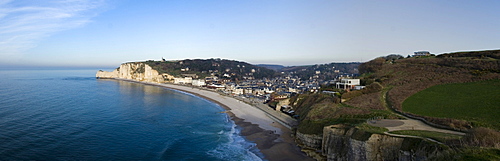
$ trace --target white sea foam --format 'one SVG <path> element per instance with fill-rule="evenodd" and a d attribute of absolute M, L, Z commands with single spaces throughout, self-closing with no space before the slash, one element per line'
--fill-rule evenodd
<path fill-rule="evenodd" d="M 249 142 L 240 135 L 240 130 L 236 126 L 232 120 L 229 125 L 231 126 L 221 134 L 221 137 L 227 137 L 219 140 L 227 140 L 227 142 L 223 142 L 216 147 L 216 148 L 211 150 L 207 152 L 207 154 L 215 157 L 222 160 L 233 160 L 256 161 L 262 161 L 263 156 L 257 148 L 255 143 Z"/>
<path fill-rule="evenodd" d="M 240 135 L 240 131 L 237 127 L 235 123 L 230 119 L 229 115 L 225 114 L 225 122 L 229 126 L 224 130 L 217 132 L 217 134 L 219 137 L 218 141 L 222 141 L 217 147 L 213 149 L 208 151 L 207 154 L 215 157 L 218 159 L 231 161 L 235 160 L 250 161 L 262 161 L 264 156 L 257 147 L 255 143 L 247 141 L 244 137 Z M 223 108 L 218 104 L 204 98 L 191 93 L 175 89 L 167 88 L 167 89 L 175 91 L 184 94 L 192 96 L 213 104 L 222 110 Z"/>

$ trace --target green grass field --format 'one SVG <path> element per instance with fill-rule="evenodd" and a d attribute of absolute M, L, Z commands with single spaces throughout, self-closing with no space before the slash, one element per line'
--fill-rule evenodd
<path fill-rule="evenodd" d="M 500 129 L 500 80 L 496 79 L 497 80 L 492 80 L 468 83 L 450 84 L 439 85 L 431 87 L 413 95 L 403 102 L 403 111 L 426 116 L 446 118 L 452 118 L 470 121 L 474 123 L 477 126 L 483 126 L 496 129 Z"/>

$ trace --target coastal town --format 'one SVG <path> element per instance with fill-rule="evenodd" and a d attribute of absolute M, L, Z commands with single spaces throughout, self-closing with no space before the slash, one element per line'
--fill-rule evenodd
<path fill-rule="evenodd" d="M 244 77 L 247 79 L 236 81 L 230 79 L 230 73 L 222 73 L 223 77 L 218 77 L 216 72 L 211 72 L 209 77 L 201 78 L 195 74 L 183 74 L 184 77 L 173 78 L 169 83 L 206 89 L 215 91 L 222 94 L 247 100 L 251 102 L 265 103 L 271 108 L 277 111 L 280 111 L 295 118 L 300 117 L 294 113 L 294 108 L 285 101 L 280 101 L 288 99 L 292 96 L 305 93 L 315 93 L 320 92 L 334 95 L 339 92 L 328 90 L 322 91 L 321 87 L 334 87 L 339 90 L 349 91 L 354 90 L 359 90 L 365 88 L 361 84 L 360 79 L 355 79 L 356 73 L 350 73 L 337 70 L 331 70 L 336 76 L 332 79 L 321 79 L 320 75 L 325 73 L 325 71 L 321 71 L 309 71 L 315 74 L 308 79 L 302 79 L 298 76 L 293 74 L 293 72 L 288 73 L 282 72 L 280 76 L 273 78 L 254 79 L 253 77 Z M 255 70 L 250 70 L 253 71 L 244 75 L 252 75 Z"/>

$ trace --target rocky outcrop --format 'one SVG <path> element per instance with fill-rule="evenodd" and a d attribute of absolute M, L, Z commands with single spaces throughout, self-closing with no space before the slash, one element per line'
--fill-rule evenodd
<path fill-rule="evenodd" d="M 120 65 L 120 67 L 111 72 L 103 71 L 101 70 L 96 73 L 96 78 L 115 78 L 128 79 L 148 82 L 163 83 L 170 80 L 173 80 L 174 77 L 170 75 L 166 74 L 161 74 L 157 71 L 153 69 L 148 65 L 144 63 L 138 62 L 135 62 L 131 63 L 125 63 Z"/>
<path fill-rule="evenodd" d="M 99 70 L 96 74 L 96 78 L 106 79 L 107 78 L 118 78 L 119 76 L 119 70 L 118 68 L 116 69 L 115 70 L 111 72 Z"/>
<path fill-rule="evenodd" d="M 375 134 L 354 128 L 345 127 L 338 125 L 324 126 L 323 134 L 319 135 L 303 134 L 297 131 L 296 138 L 298 143 L 304 148 L 313 149 L 312 151 L 316 151 L 316 154 L 312 154 L 308 153 L 308 155 L 313 156 L 318 160 L 345 161 L 361 161 L 396 160 L 400 161 L 439 160 L 439 157 L 446 157 L 448 147 L 441 145 L 418 138 L 400 137 L 392 136 L 384 134 Z"/>
<path fill-rule="evenodd" d="M 296 135 L 296 139 L 298 143 L 305 147 L 313 149 L 321 149 L 322 143 L 322 135 L 306 134 L 301 133 L 297 131 Z"/>
<path fill-rule="evenodd" d="M 355 128 L 348 128 L 334 125 L 323 128 L 322 155 L 326 157 L 329 160 L 341 161 L 362 160 L 396 160 L 400 161 L 421 160 L 428 160 L 440 156 L 444 150 L 442 146 L 434 143 L 428 142 L 422 139 L 416 138 L 396 137 L 383 134 L 374 134 Z"/>

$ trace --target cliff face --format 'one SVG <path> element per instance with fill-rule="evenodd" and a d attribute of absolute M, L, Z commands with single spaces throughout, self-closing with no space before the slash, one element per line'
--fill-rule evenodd
<path fill-rule="evenodd" d="M 343 128 L 337 128 L 334 126 L 329 126 L 324 128 L 324 132 L 322 145 L 322 153 L 330 160 L 398 160 L 399 152 L 400 154 L 401 145 L 404 139 L 402 138 L 392 137 L 387 135 L 373 134 L 363 132 L 353 128 L 349 129 Z"/>
<path fill-rule="evenodd" d="M 374 134 L 354 128 L 348 128 L 335 125 L 324 127 L 322 138 L 316 135 L 308 135 L 297 133 L 297 138 L 300 143 L 309 148 L 320 150 L 322 157 L 315 159 L 322 160 L 326 159 L 334 161 L 369 160 L 396 160 L 400 161 L 421 160 L 431 160 L 436 159 L 436 157 L 442 156 L 444 151 L 443 146 L 416 138 L 407 138 L 397 137 L 381 134 Z"/>
<path fill-rule="evenodd" d="M 144 63 L 137 63 L 133 62 L 135 63 L 125 63 L 120 65 L 120 67 L 111 72 L 103 71 L 99 70 L 96 74 L 96 78 L 115 78 L 130 79 L 140 81 L 153 82 L 158 83 L 162 83 L 166 81 L 167 80 L 172 80 L 173 76 L 166 74 L 159 74 L 159 72 L 153 69 L 148 65 Z"/>
<path fill-rule="evenodd" d="M 308 134 L 304 134 L 297 131 L 296 136 L 297 141 L 298 143 L 303 145 L 309 148 L 316 149 L 321 149 L 322 143 L 322 136 L 320 135 Z"/>

